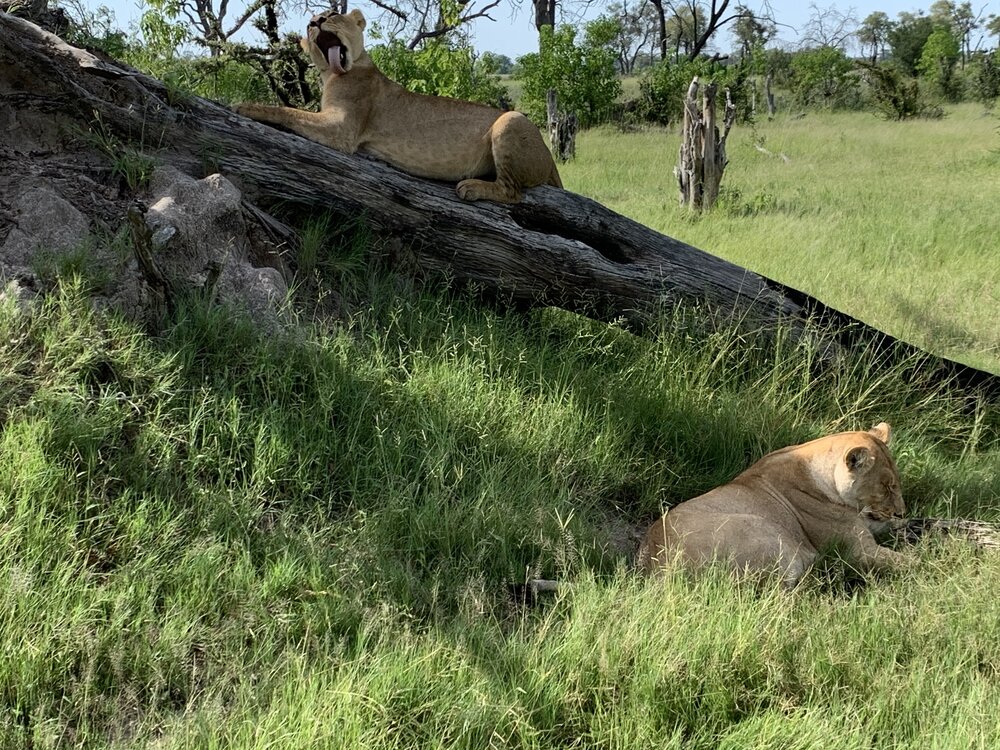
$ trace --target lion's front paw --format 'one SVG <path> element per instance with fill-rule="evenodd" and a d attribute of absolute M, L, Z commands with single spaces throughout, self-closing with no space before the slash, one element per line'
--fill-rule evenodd
<path fill-rule="evenodd" d="M 456 190 L 459 198 L 466 201 L 476 201 L 482 199 L 482 192 L 479 187 L 483 182 L 479 180 L 467 179 L 457 183 Z"/>

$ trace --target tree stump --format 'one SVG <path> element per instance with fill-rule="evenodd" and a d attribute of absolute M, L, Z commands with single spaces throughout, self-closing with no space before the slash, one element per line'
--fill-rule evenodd
<path fill-rule="evenodd" d="M 557 94 L 554 89 L 548 89 L 546 101 L 547 109 L 547 125 L 549 134 L 550 146 L 554 159 L 562 163 L 575 158 L 575 139 L 578 128 L 578 121 L 575 112 L 565 113 L 558 110 Z"/>
<path fill-rule="evenodd" d="M 680 193 L 679 198 L 681 204 L 698 211 L 711 209 L 717 199 L 724 170 L 728 162 L 725 147 L 727 138 L 735 119 L 736 111 L 727 88 L 723 132 L 721 136 L 716 122 L 715 104 L 717 87 L 714 81 L 705 87 L 702 106 L 698 107 L 697 94 L 700 83 L 697 76 L 691 82 L 686 97 L 678 167 L 675 171 L 678 181 Z"/>

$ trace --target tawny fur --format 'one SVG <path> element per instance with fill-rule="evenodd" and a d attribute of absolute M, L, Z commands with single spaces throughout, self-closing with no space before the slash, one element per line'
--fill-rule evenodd
<path fill-rule="evenodd" d="M 789 587 L 796 584 L 823 548 L 839 543 L 845 548 L 849 561 L 863 571 L 894 569 L 906 565 L 908 557 L 878 545 L 872 532 L 905 512 L 897 468 L 887 448 L 891 438 L 890 425 L 883 423 L 867 432 L 844 432 L 770 453 L 727 484 L 672 508 L 646 532 L 639 554 L 638 566 L 653 575 L 676 561 L 693 568 L 719 561 L 738 572 L 777 573 Z"/>
<path fill-rule="evenodd" d="M 462 200 L 520 201 L 523 189 L 545 184 L 562 187 L 556 166 L 536 126 L 522 114 L 455 99 L 413 93 L 387 78 L 375 66 L 363 46 L 364 17 L 358 9 L 342 15 L 331 12 L 314 17 L 301 44 L 320 71 L 323 89 L 320 113 L 313 113 L 292 108 L 252 104 L 237 105 L 236 112 L 258 121 L 277 125 L 345 153 L 367 152 L 415 176 L 458 182 L 457 191 Z M 332 66 L 327 53 L 317 42 L 322 32 L 325 39 L 335 34 L 346 53 L 339 71 Z"/>

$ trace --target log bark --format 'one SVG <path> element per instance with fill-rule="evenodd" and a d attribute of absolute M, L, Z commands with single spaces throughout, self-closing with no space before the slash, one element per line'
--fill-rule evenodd
<path fill-rule="evenodd" d="M 373 231 L 404 240 L 420 271 L 471 284 L 507 301 L 526 306 L 553 305 L 604 320 L 622 320 L 642 328 L 661 307 L 693 302 L 713 311 L 710 321 L 759 327 L 783 326 L 803 336 L 820 336 L 829 355 L 858 344 L 909 357 L 920 351 L 829 307 L 807 295 L 656 232 L 579 195 L 546 186 L 530 190 L 520 204 L 466 203 L 458 199 L 453 186 L 414 178 L 373 159 L 342 153 L 240 117 L 220 104 L 168 90 L 164 84 L 126 66 L 71 47 L 26 21 L 0 12 L 0 127 L 17 120 L 10 112 L 27 108 L 71 132 L 94 127 L 145 149 L 150 156 L 200 178 L 208 167 L 236 180 L 247 196 L 263 205 L 295 203 L 365 217 Z M 921 366 L 964 388 L 1000 391 L 1000 378 L 992 374 L 928 355 Z"/>

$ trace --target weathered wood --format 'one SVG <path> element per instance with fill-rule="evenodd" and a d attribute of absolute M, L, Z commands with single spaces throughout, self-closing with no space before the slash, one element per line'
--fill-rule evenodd
<path fill-rule="evenodd" d="M 723 123 L 724 129 L 721 136 L 716 121 L 716 99 L 717 87 L 714 81 L 704 88 L 702 106 L 698 107 L 697 96 L 700 81 L 696 75 L 689 86 L 684 103 L 684 114 L 678 165 L 675 170 L 678 181 L 680 203 L 694 210 L 709 210 L 717 200 L 724 169 L 728 162 L 726 151 L 726 142 L 735 118 L 735 109 L 728 88 L 726 92 L 726 104 Z"/>
<path fill-rule="evenodd" d="M 96 124 L 128 143 L 144 145 L 150 155 L 196 176 L 205 175 L 207 166 L 237 181 L 247 197 L 265 205 L 296 203 L 364 217 L 374 231 L 403 240 L 419 270 L 473 285 L 520 305 L 555 305 L 603 320 L 623 320 L 642 327 L 658 308 L 682 302 L 700 303 L 726 326 L 736 320 L 753 327 L 782 325 L 804 336 L 822 336 L 829 354 L 857 344 L 912 355 L 920 352 L 823 304 L 816 299 L 647 228 L 584 197 L 550 187 L 531 189 L 520 204 L 464 203 L 456 197 L 454 186 L 414 178 L 371 158 L 348 155 L 243 118 L 219 104 L 194 97 L 179 97 L 158 81 L 129 68 L 72 48 L 28 22 L 0 13 L 0 116 L 16 123 L 16 110 L 29 110 L 74 133 Z M 928 358 L 923 365 L 967 388 L 986 387 L 1000 393 L 1000 377 L 939 358 Z M 815 325 L 830 332 L 818 335 Z"/>
<path fill-rule="evenodd" d="M 575 158 L 575 141 L 578 128 L 578 121 L 575 112 L 566 113 L 559 110 L 557 92 L 550 88 L 547 92 L 547 123 L 551 153 L 556 161 L 563 163 Z"/>

